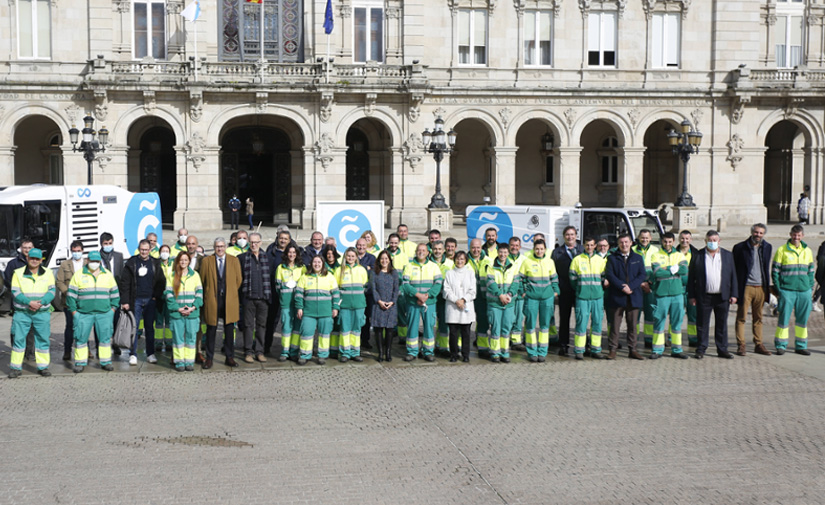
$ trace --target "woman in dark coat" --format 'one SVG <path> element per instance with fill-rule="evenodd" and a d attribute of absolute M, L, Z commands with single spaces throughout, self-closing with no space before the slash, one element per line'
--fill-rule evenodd
<path fill-rule="evenodd" d="M 396 304 L 398 299 L 400 279 L 398 273 L 394 270 L 391 257 L 387 251 L 383 250 L 378 254 L 375 267 L 370 274 L 369 292 L 374 301 L 370 320 L 375 333 L 375 339 L 378 349 L 378 362 L 385 360 L 391 361 L 391 346 L 396 333 L 397 317 L 397 309 Z"/>

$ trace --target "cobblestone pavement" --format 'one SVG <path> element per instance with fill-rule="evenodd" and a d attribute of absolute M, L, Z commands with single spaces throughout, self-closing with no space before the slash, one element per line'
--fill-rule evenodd
<path fill-rule="evenodd" d="M 578 362 L 553 356 L 544 364 L 530 364 L 519 354 L 511 365 L 495 365 L 474 358 L 471 364 L 378 362 L 298 366 L 273 362 L 245 366 L 228 374 L 222 364 L 207 372 L 173 373 L 164 357 L 158 365 L 117 363 L 117 372 L 103 373 L 96 364 L 76 376 L 61 361 L 62 315 L 54 315 L 53 378 L 38 378 L 27 362 L 23 379 L 0 379 L 0 427 L 4 451 L 0 467 L 6 485 L 0 493 L 0 504 L 333 503 L 373 504 L 718 503 L 825 503 L 825 429 L 824 318 L 817 312 L 811 323 L 813 356 L 738 357 L 731 361 L 714 358 L 714 350 L 703 360 L 685 360 Z M 8 373 L 8 318 L 0 318 L 0 372 Z M 770 319 L 764 334 L 772 336 L 775 319 Z"/>

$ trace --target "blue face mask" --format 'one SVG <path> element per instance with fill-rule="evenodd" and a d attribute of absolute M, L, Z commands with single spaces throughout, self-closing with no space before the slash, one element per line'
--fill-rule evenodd
<path fill-rule="evenodd" d="M 718 242 L 710 241 L 711 242 L 707 242 L 707 249 L 711 251 L 714 251 L 718 249 L 719 244 Z"/>
<path fill-rule="evenodd" d="M 103 251 L 107 253 L 108 253 L 112 252 L 114 248 L 113 245 L 105 245 L 107 246 L 103 246 Z"/>
<path fill-rule="evenodd" d="M 83 252 L 72 252 L 72 259 L 76 261 L 78 261 L 82 259 Z"/>

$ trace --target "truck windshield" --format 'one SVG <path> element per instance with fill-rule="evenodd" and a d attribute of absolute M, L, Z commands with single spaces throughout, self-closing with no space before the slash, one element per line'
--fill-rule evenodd
<path fill-rule="evenodd" d="M 638 234 L 643 229 L 647 229 L 651 231 L 651 243 L 658 245 L 661 243 L 661 232 L 659 223 L 656 218 L 646 214 L 642 214 L 642 215 L 630 217 L 634 231 Z"/>
<path fill-rule="evenodd" d="M 61 209 L 61 202 L 57 200 L 36 201 L 38 202 L 29 201 L 25 202 L 25 236 L 29 237 L 33 242 L 35 246 L 43 250 L 44 256 L 44 260 L 51 257 L 59 237 Z"/>
<path fill-rule="evenodd" d="M 21 239 L 23 209 L 22 205 L 0 205 L 0 257 L 15 257 L 20 244 Z"/>

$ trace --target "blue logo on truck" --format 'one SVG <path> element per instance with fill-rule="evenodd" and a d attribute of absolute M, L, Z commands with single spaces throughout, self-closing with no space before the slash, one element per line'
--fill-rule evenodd
<path fill-rule="evenodd" d="M 155 193 L 140 193 L 133 196 L 127 208 L 124 218 L 124 235 L 129 254 L 132 254 L 137 248 L 140 240 L 144 239 L 148 233 L 155 232 L 158 237 L 158 244 L 162 244 L 162 233 L 161 210 L 159 196 Z"/>
<path fill-rule="evenodd" d="M 498 238 L 499 242 L 507 242 L 513 235 L 513 224 L 508 214 L 496 206 L 479 206 L 470 213 L 467 218 L 467 229 L 468 239 L 480 238 L 483 242 L 485 231 L 489 228 L 493 228 L 497 230 Z"/>
<path fill-rule="evenodd" d="M 352 209 L 347 209 L 339 212 L 332 217 L 328 226 L 328 236 L 335 238 L 337 246 L 341 250 L 354 246 L 357 241 L 365 231 L 371 230 L 371 225 L 369 220 L 362 212 Z"/>

